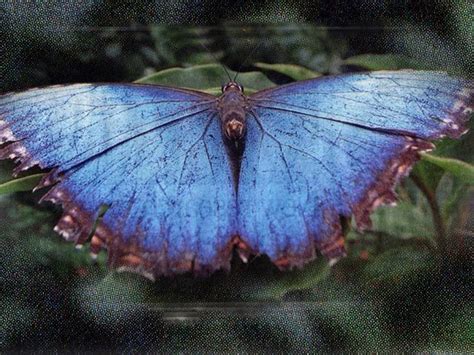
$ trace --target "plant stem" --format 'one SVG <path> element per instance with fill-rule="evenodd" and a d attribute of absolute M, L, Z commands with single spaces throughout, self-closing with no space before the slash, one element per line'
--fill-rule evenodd
<path fill-rule="evenodd" d="M 435 227 L 436 239 L 439 251 L 440 251 L 444 254 L 447 250 L 446 235 L 446 229 L 444 223 L 436 197 L 435 192 L 430 189 L 416 174 L 411 174 L 410 177 L 415 184 L 425 196 L 429 204 L 431 210 L 433 222 Z"/>

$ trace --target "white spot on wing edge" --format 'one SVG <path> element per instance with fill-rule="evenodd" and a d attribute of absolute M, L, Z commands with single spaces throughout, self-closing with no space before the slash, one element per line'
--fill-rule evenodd
<path fill-rule="evenodd" d="M 467 105 L 467 101 L 469 101 L 470 97 L 474 94 L 474 90 L 470 88 L 463 88 L 459 93 L 460 98 L 457 100 L 455 102 L 452 109 L 454 113 L 469 114 L 473 112 L 473 107 Z"/>
<path fill-rule="evenodd" d="M 0 144 L 11 142 L 15 141 L 16 139 L 7 123 L 4 121 L 0 119 Z"/>
<path fill-rule="evenodd" d="M 331 258 L 328 262 L 329 266 L 332 267 L 337 264 L 340 259 L 341 261 L 341 257 L 337 257 L 335 258 Z"/>

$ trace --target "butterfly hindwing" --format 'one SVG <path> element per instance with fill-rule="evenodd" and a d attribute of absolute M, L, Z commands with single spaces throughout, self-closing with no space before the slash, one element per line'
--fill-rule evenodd
<path fill-rule="evenodd" d="M 344 254 L 342 230 L 340 218 L 354 215 L 358 226 L 362 228 L 370 225 L 369 214 L 378 205 L 395 201 L 393 187 L 400 177 L 406 175 L 412 165 L 419 157 L 419 152 L 430 149 L 432 145 L 427 140 L 445 136 L 457 137 L 463 132 L 472 104 L 472 84 L 441 73 L 403 71 L 345 75 L 305 81 L 258 92 L 250 97 L 251 113 L 247 122 L 248 129 L 238 191 L 239 227 L 252 249 L 269 255 L 278 265 L 284 267 L 299 265 L 313 258 L 315 247 L 332 259 Z"/>
<path fill-rule="evenodd" d="M 2 124 L 0 131 L 2 142 L 13 141 L 0 150 L 1 158 L 16 157 L 21 161 L 18 171 L 37 164 L 44 168 L 55 168 L 42 184 L 58 182 L 44 198 L 63 205 L 64 213 L 56 229 L 68 239 L 81 243 L 87 238 L 101 205 L 106 204 L 108 208 L 92 242 L 107 247 L 111 265 L 136 268 L 143 273 L 152 276 L 174 272 L 212 270 L 227 266 L 229 249 L 227 244 L 235 229 L 235 195 L 230 165 L 223 145 L 219 122 L 213 110 L 214 97 L 188 91 L 149 86 L 115 84 L 117 85 L 76 85 L 47 89 L 30 90 L 25 93 L 4 95 L 0 102 Z"/>

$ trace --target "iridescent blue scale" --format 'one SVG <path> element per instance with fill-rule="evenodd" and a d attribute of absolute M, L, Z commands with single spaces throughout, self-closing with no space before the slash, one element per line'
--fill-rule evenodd
<path fill-rule="evenodd" d="M 108 209 L 90 241 L 93 253 L 103 248 L 108 249 L 110 266 L 134 270 L 150 277 L 183 272 L 207 273 L 229 266 L 232 248 L 236 248 L 244 260 L 250 254 L 266 254 L 282 269 L 312 261 L 318 250 L 333 261 L 344 254 L 344 242 L 340 218 L 354 216 L 358 227 L 363 228 L 370 224 L 369 213 L 379 205 L 395 201 L 393 187 L 419 157 L 419 152 L 432 149 L 430 141 L 446 136 L 457 139 L 464 131 L 473 105 L 473 82 L 438 72 L 408 71 L 388 71 L 317 78 L 261 91 L 246 97 L 237 85 L 228 85 L 234 92 L 218 98 L 201 92 L 160 86 L 129 84 L 79 84 L 36 89 L 3 95 L 0 99 L 0 158 L 13 158 L 20 162 L 16 174 L 37 165 L 50 170 L 38 187 L 54 185 L 43 198 L 63 205 L 64 214 L 55 229 L 67 239 L 82 244 L 87 240 L 101 207 L 107 205 Z"/>

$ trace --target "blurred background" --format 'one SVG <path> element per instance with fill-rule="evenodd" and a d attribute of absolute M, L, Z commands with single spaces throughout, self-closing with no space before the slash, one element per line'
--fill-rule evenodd
<path fill-rule="evenodd" d="M 137 275 L 111 272 L 105 267 L 105 253 L 93 264 L 86 249 L 79 251 L 51 231 L 61 212 L 50 205 L 36 205 L 41 193 L 22 192 L 0 195 L 0 350 L 69 350 L 182 351 L 196 349 L 203 351 L 350 351 L 363 350 L 474 351 L 472 287 L 472 253 L 474 190 L 466 172 L 456 173 L 423 160 L 397 190 L 401 201 L 396 208 L 381 208 L 373 215 L 374 227 L 365 234 L 348 231 L 349 256 L 330 269 L 321 258 L 299 271 L 281 273 L 263 255 L 244 265 L 234 258 L 231 274 L 217 273 L 204 280 L 187 275 L 151 282 Z M 273 84 L 284 84 L 297 78 L 289 71 L 254 63 L 297 65 L 309 69 L 308 73 L 333 74 L 353 71 L 408 68 L 442 70 L 465 77 L 473 76 L 473 4 L 469 1 L 313 1 L 264 1 L 251 3 L 191 0 L 171 2 L 131 2 L 85 1 L 79 5 L 69 1 L 7 2 L 0 3 L 0 92 L 52 84 L 82 82 L 131 82 L 172 67 L 193 67 L 218 61 L 235 71 L 261 71 Z M 435 155 L 474 163 L 473 129 L 461 141 L 438 141 Z M 210 71 L 204 79 L 199 67 L 186 76 L 190 86 L 207 89 L 207 80 L 225 82 L 227 78 L 222 70 Z M 11 179 L 12 162 L 0 162 L 0 184 Z M 181 78 L 167 74 L 168 84 L 179 83 Z"/>

